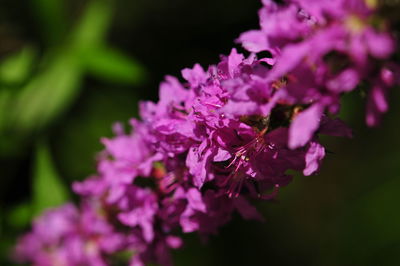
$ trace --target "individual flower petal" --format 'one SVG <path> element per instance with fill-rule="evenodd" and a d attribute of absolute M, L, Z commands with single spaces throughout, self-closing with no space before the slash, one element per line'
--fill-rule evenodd
<path fill-rule="evenodd" d="M 306 176 L 310 175 L 318 171 L 319 168 L 323 158 L 325 157 L 325 150 L 323 146 L 316 142 L 311 142 L 307 150 L 306 157 L 305 155 L 306 166 L 303 171 L 303 174 Z"/>
<path fill-rule="evenodd" d="M 320 120 L 323 110 L 323 106 L 317 103 L 311 106 L 305 110 L 298 114 L 292 123 L 289 130 L 289 140 L 288 144 L 291 149 L 293 149 L 304 146 L 312 137 L 315 132 L 319 126 Z"/>

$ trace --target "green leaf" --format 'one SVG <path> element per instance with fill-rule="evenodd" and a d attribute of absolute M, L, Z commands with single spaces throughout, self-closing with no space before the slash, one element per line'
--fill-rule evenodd
<path fill-rule="evenodd" d="M 97 77 L 97 78 L 116 83 L 135 84 L 141 82 L 145 77 L 145 72 L 141 66 L 135 61 L 131 58 L 114 49 L 106 47 L 100 46 L 102 47 L 96 47 L 86 52 L 83 56 L 85 65 L 89 73 Z"/>
<path fill-rule="evenodd" d="M 57 206 L 65 202 L 69 199 L 69 194 L 65 186 L 62 182 L 60 177 L 57 172 L 53 163 L 49 149 L 47 145 L 41 142 L 38 142 L 36 150 L 36 156 L 34 164 L 33 179 L 33 209 L 35 215 L 41 213 L 44 209 Z"/>
<path fill-rule="evenodd" d="M 80 85 L 83 73 L 81 67 L 76 58 L 71 52 L 66 51 L 62 51 L 49 60 L 49 64 L 34 78 L 22 89 L 15 102 L 11 115 L 14 128 L 21 132 L 29 132 L 32 130 L 39 129 L 45 126 L 58 116 L 71 104 L 80 89 Z"/>
<path fill-rule="evenodd" d="M 28 77 L 32 70 L 33 64 L 35 60 L 36 56 L 36 52 L 33 48 L 28 46 L 24 48 L 16 53 L 9 56 L 1 62 L 0 67 L 0 82 L 7 85 L 18 85 L 24 82 Z"/>
<path fill-rule="evenodd" d="M 88 3 L 84 13 L 78 22 L 72 33 L 72 42 L 74 46 L 78 49 L 82 50 L 82 49 L 86 50 L 98 45 L 102 43 L 109 28 L 111 21 L 113 7 L 111 3 L 113 1 L 101 0 L 93 0 Z"/>

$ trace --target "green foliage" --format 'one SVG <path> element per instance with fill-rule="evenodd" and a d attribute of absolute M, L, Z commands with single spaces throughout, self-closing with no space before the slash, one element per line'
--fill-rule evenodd
<path fill-rule="evenodd" d="M 72 44 L 76 46 L 77 49 L 85 51 L 103 43 L 107 32 L 110 26 L 113 10 L 112 1 L 104 0 L 91 0 L 88 4 L 83 14 L 76 25 L 70 36 L 72 40 Z"/>
<path fill-rule="evenodd" d="M 45 35 L 51 39 L 50 44 L 57 40 L 58 45 L 49 46 L 41 58 L 37 58 L 34 47 L 27 46 L 20 51 L 6 58 L 0 65 L 0 138 L 7 136 L 8 142 L 0 141 L 0 154 L 12 154 L 19 150 L 22 145 L 26 145 L 30 136 L 41 132 L 63 114 L 73 103 L 82 89 L 82 82 L 86 74 L 90 74 L 98 79 L 110 82 L 132 85 L 142 81 L 145 73 L 139 63 L 108 45 L 105 40 L 110 25 L 113 12 L 112 1 L 102 0 L 93 0 L 88 2 L 80 18 L 72 23 L 73 27 L 69 32 L 59 36 L 63 32 L 61 24 L 65 24 L 64 7 L 65 3 L 61 0 L 37 0 L 32 2 L 36 12 L 47 26 L 43 28 Z M 15 87 L 11 92 L 10 85 Z"/>
<path fill-rule="evenodd" d="M 99 46 L 86 52 L 84 55 L 87 71 L 91 74 L 99 79 L 115 83 L 130 84 L 135 84 L 142 81 L 145 77 L 145 73 L 138 63 L 134 60 L 128 57 L 117 50 L 109 47 L 101 47 Z"/>
<path fill-rule="evenodd" d="M 79 91 L 82 75 L 82 71 L 76 58 L 71 51 L 64 51 L 59 53 L 53 58 L 49 62 L 46 67 L 25 86 L 20 91 L 15 100 L 15 104 L 10 115 L 12 126 L 19 132 L 28 132 L 32 130 L 40 129 L 46 125 L 59 115 L 64 110 L 69 106 Z"/>
<path fill-rule="evenodd" d="M 69 194 L 67 189 L 61 180 L 52 161 L 52 158 L 49 149 L 47 145 L 41 142 L 37 143 L 33 174 L 33 203 L 32 208 L 35 215 L 40 213 L 47 208 L 52 207 L 58 206 L 65 202 L 69 199 Z"/>
<path fill-rule="evenodd" d="M 28 46 L 16 53 L 12 54 L 3 60 L 0 64 L 0 81 L 3 86 L 12 86 L 21 85 L 28 77 L 32 71 L 33 66 L 36 58 L 36 51 L 32 47 Z"/>

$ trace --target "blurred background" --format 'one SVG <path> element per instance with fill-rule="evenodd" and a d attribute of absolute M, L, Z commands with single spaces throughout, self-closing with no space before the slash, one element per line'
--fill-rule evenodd
<path fill-rule="evenodd" d="M 182 68 L 191 67 L 197 62 L 204 66 L 218 62 L 219 55 L 229 53 L 234 41 L 242 31 L 258 27 L 257 11 L 261 6 L 258 0 L 205 0 L 196 2 L 184 0 L 27 0 L 23 1 L 0 0 L 0 265 L 13 265 L 9 259 L 10 251 L 18 235 L 29 229 L 31 219 L 49 207 L 56 206 L 68 200 L 77 200 L 70 190 L 70 183 L 95 173 L 95 154 L 102 149 L 99 140 L 101 136 L 111 136 L 111 124 L 116 121 L 127 122 L 130 117 L 137 116 L 137 100 L 157 100 L 158 85 L 166 74 L 179 75 Z M 381 128 L 369 129 L 364 124 L 364 101 L 358 93 L 346 95 L 341 115 L 355 130 L 355 139 L 327 138 L 323 140 L 330 152 L 319 175 L 308 177 L 297 176 L 292 184 L 281 190 L 277 203 L 259 203 L 258 207 L 267 219 L 266 223 L 244 221 L 237 217 L 206 243 L 202 243 L 195 234 L 185 236 L 186 246 L 174 254 L 176 265 L 400 265 L 400 157 L 399 92 L 397 87 L 391 94 L 391 109 L 384 119 Z"/>

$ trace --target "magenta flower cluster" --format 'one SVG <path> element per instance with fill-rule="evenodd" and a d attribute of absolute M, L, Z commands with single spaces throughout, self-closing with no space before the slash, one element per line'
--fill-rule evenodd
<path fill-rule="evenodd" d="M 339 112 L 341 94 L 361 88 L 368 93 L 366 123 L 371 126 L 378 124 L 380 117 L 388 108 L 387 97 L 388 89 L 396 83 L 396 66 L 389 61 L 395 50 L 395 44 L 384 20 L 378 16 L 376 1 L 350 0 L 290 0 L 279 3 L 269 0 L 264 0 L 260 15 L 260 29 L 242 33 L 238 40 L 249 53 L 245 56 L 234 49 L 217 64 L 211 66 L 206 70 L 197 64 L 191 69 L 182 70 L 183 82 L 169 75 L 160 86 L 158 103 L 140 102 L 140 120 L 131 119 L 132 131 L 126 134 L 122 126 L 116 123 L 114 130 L 117 135 L 111 139 L 101 139 L 106 149 L 99 155 L 98 174 L 73 185 L 73 190 L 83 198 L 79 208 L 69 204 L 47 212 L 35 221 L 31 232 L 20 239 L 16 249 L 16 257 L 21 261 L 31 262 L 35 265 L 108 265 L 111 261 L 124 258 L 130 261 L 130 265 L 143 265 L 150 262 L 166 265 L 172 264 L 170 250 L 181 247 L 182 241 L 178 234 L 197 231 L 202 237 L 213 234 L 237 212 L 245 219 L 264 219 L 249 201 L 274 199 L 280 188 L 289 184 L 292 178 L 287 170 L 301 171 L 305 175 L 312 175 L 318 171 L 327 151 L 319 141 L 319 134 L 351 137 L 351 130 L 335 116 Z"/>

